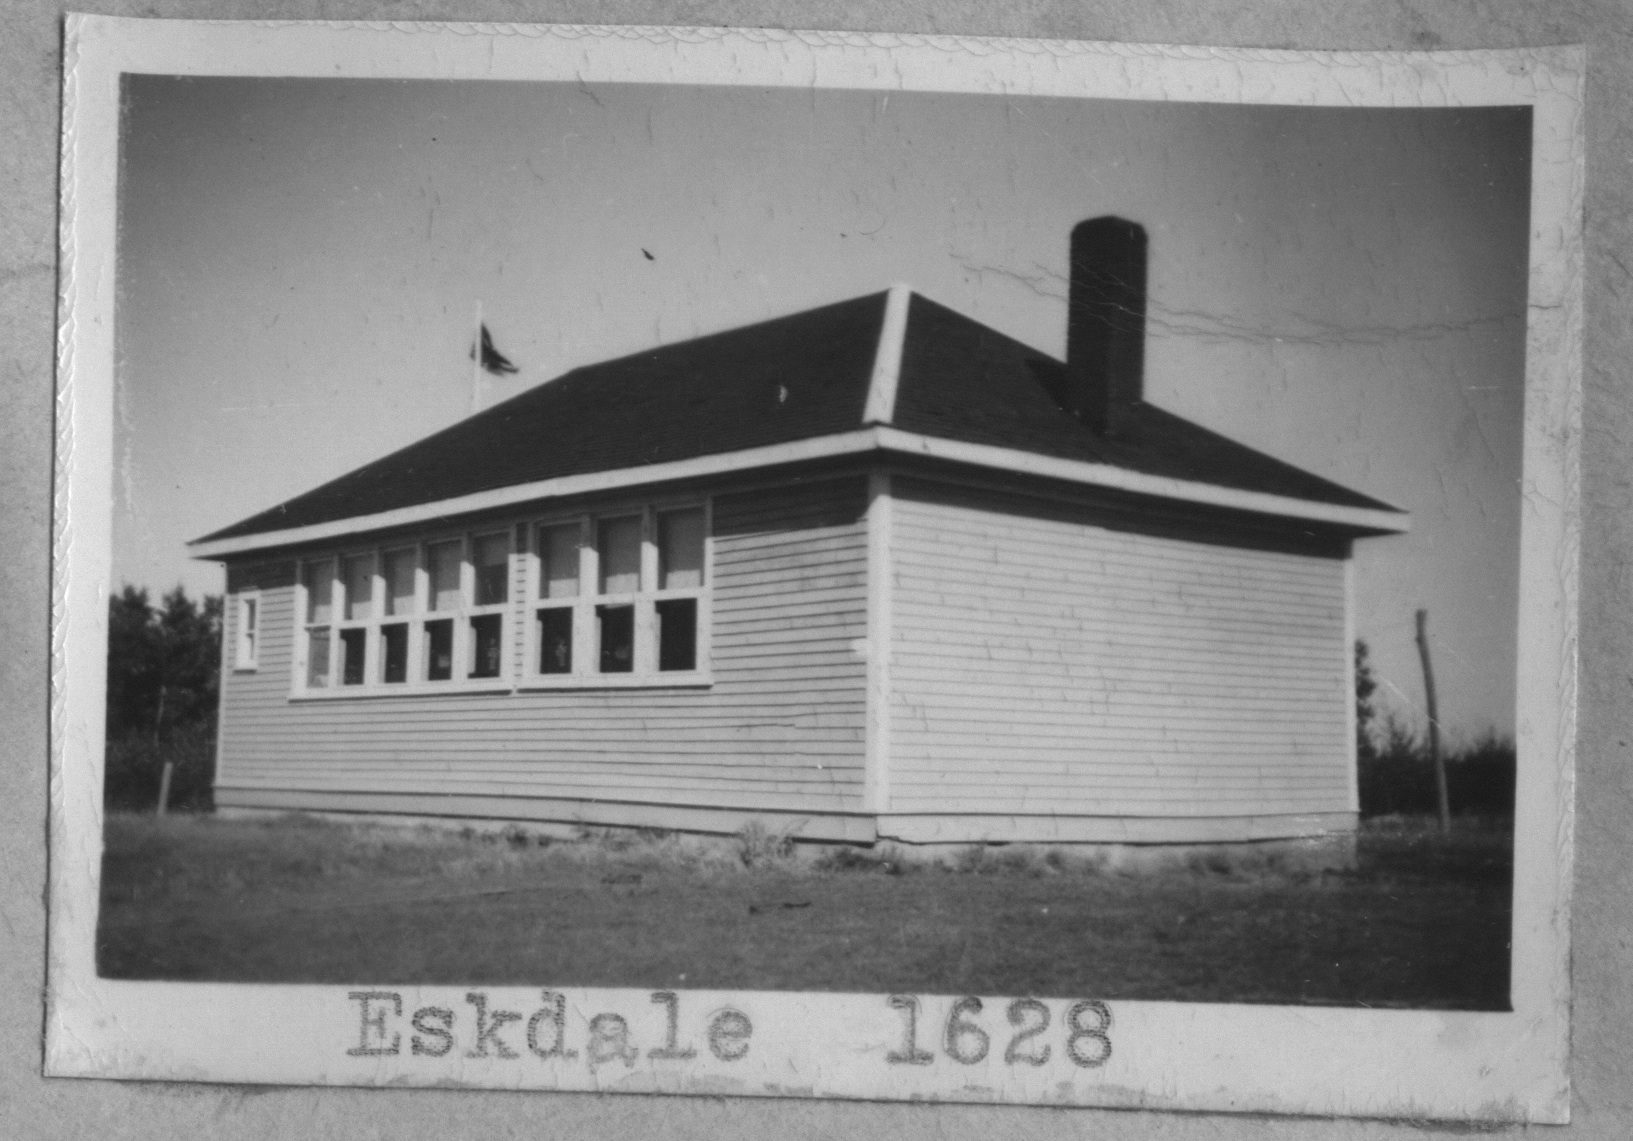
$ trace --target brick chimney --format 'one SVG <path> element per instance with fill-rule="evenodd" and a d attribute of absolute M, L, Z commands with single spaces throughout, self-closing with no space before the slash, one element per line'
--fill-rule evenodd
<path fill-rule="evenodd" d="M 1148 241 L 1144 227 L 1113 215 L 1078 223 L 1071 235 L 1066 379 L 1063 405 L 1097 434 L 1115 434 L 1125 411 L 1142 400 Z"/>

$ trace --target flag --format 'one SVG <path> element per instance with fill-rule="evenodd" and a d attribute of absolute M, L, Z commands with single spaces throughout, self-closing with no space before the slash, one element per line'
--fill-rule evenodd
<path fill-rule="evenodd" d="M 498 376 L 517 373 L 519 369 L 505 356 L 499 352 L 494 346 L 490 331 L 484 322 L 480 324 L 479 348 L 473 348 L 473 356 L 479 351 L 479 362 L 481 368 L 491 374 Z"/>

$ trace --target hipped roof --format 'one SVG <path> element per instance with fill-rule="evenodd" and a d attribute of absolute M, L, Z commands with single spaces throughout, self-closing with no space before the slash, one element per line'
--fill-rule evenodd
<path fill-rule="evenodd" d="M 561 493 L 599 473 L 621 473 L 623 487 L 674 476 L 694 467 L 762 466 L 808 455 L 875 450 L 910 452 L 1253 510 L 1327 522 L 1365 533 L 1405 530 L 1406 517 L 1388 505 L 1288 464 L 1143 402 L 1130 407 L 1113 434 L 1099 435 L 1060 407 L 1052 395 L 1065 382 L 1065 364 L 935 302 L 898 288 L 572 370 L 457 424 L 191 544 L 201 558 L 316 538 L 354 520 L 358 530 L 472 510 L 506 491 Z"/>

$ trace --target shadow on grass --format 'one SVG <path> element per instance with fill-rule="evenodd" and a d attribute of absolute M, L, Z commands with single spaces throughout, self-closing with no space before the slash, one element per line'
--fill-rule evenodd
<path fill-rule="evenodd" d="M 1508 1008 L 1511 830 L 1504 821 L 1464 820 L 1445 838 L 1424 820 L 1382 819 L 1364 825 L 1353 872 L 1312 874 L 1250 858 L 1125 875 L 1035 849 L 979 849 L 946 867 L 921 867 L 847 847 L 800 860 L 772 836 L 711 843 L 662 833 L 599 835 L 558 843 L 527 835 L 351 825 L 296 817 L 259 821 L 115 815 L 108 817 L 97 950 L 100 973 L 116 978 L 264 982 L 602 986 L 982 994 L 1501 1010 Z"/>

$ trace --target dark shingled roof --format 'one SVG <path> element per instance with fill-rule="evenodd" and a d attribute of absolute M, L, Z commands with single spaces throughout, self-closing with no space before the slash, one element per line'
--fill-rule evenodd
<path fill-rule="evenodd" d="M 888 295 L 879 293 L 573 370 L 300 496 L 198 540 L 213 541 L 341 520 L 557 477 L 631 468 L 841 433 L 861 428 Z M 910 433 L 1002 447 L 1247 490 L 1345 506 L 1392 508 L 1224 438 L 1146 403 L 1133 406 L 1112 435 L 1099 436 L 1063 410 L 1051 395 L 1065 381 L 1063 363 L 916 294 L 910 300 L 893 426 Z"/>
<path fill-rule="evenodd" d="M 1005 447 L 1067 459 L 1094 462 L 1140 472 L 1324 503 L 1390 511 L 1396 509 L 1223 437 L 1143 401 L 1128 408 L 1113 432 L 1102 437 L 1065 411 L 1051 394 L 1062 391 L 1066 379 L 1065 364 L 917 294 L 912 298 L 892 426 L 904 431 L 961 441 Z"/>
<path fill-rule="evenodd" d="M 843 432 L 860 426 L 883 322 L 886 294 L 863 297 L 593 365 L 578 368 L 282 504 L 206 537 L 213 540 L 321 523 L 562 476 L 635 467 Z"/>

